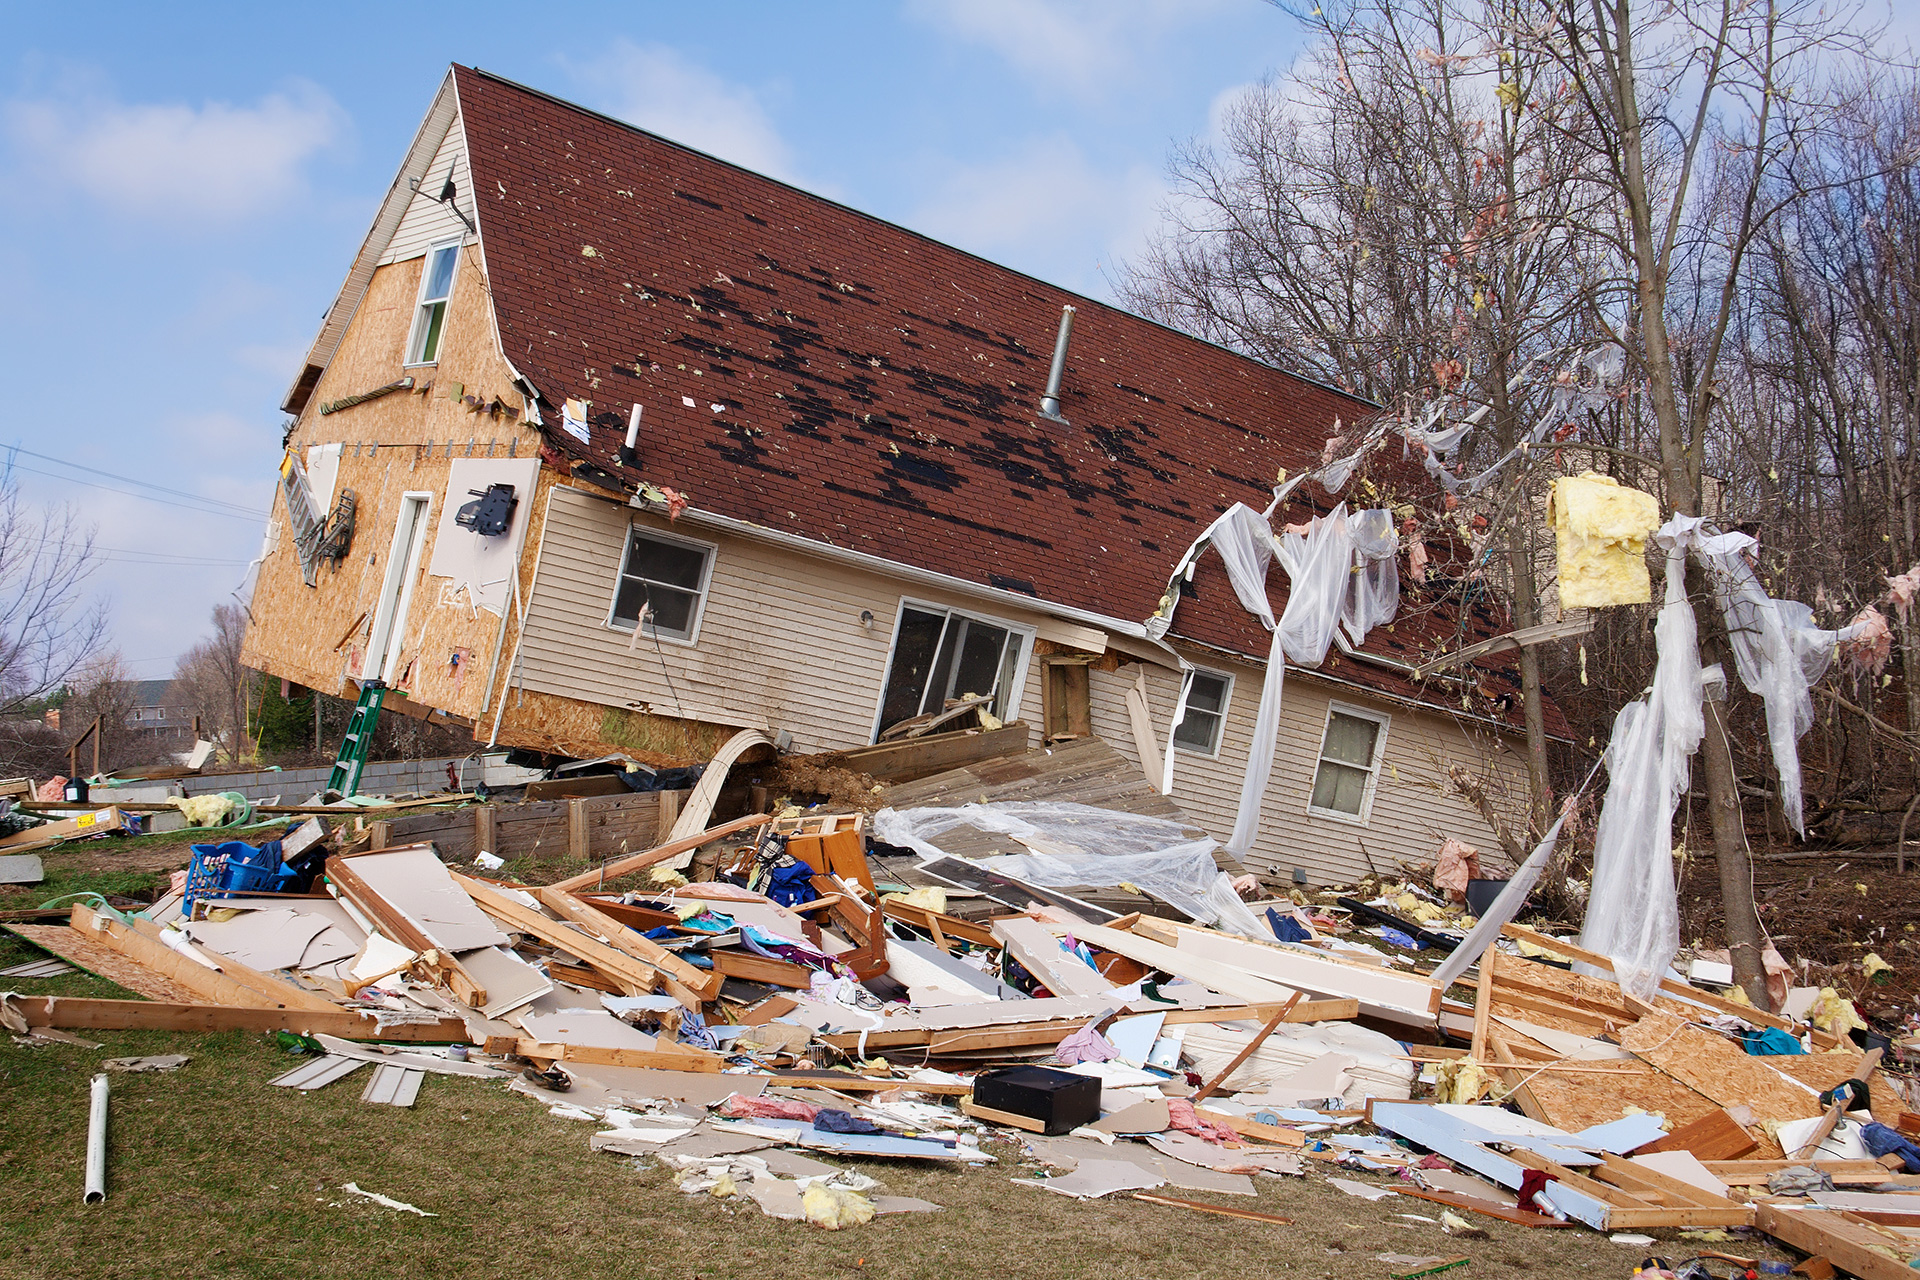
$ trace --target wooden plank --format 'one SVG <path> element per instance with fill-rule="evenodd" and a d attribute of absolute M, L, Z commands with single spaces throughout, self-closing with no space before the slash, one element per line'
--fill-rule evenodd
<path fill-rule="evenodd" d="M 1273 1014 L 1212 1080 L 1204 1084 L 1191 1097 L 1191 1102 L 1197 1107 L 1199 1103 L 1219 1091 L 1222 1085 L 1258 1048 L 1286 1018 L 1303 999 L 1304 993 L 1296 991 L 1282 1009 Z"/>
<path fill-rule="evenodd" d="M 1196 1106 L 1196 1115 L 1205 1122 L 1230 1129 L 1244 1138 L 1249 1138 L 1284 1146 L 1304 1147 L 1306 1139 L 1305 1135 L 1289 1127 L 1264 1124 L 1246 1117 L 1216 1112 Z"/>
<path fill-rule="evenodd" d="M 1170 1207 L 1179 1207 L 1203 1213 L 1280 1225 L 1291 1225 L 1294 1220 L 1287 1217 L 1226 1205 L 1202 1202 L 1145 1192 L 1134 1192 L 1132 1198 L 1148 1203 Z"/>
<path fill-rule="evenodd" d="M 677 822 L 681 806 L 682 792 L 678 790 L 667 790 L 659 792 L 659 804 L 654 842 L 655 846 L 669 842 L 672 831 Z"/>
<path fill-rule="evenodd" d="M 1690 1204 L 1698 1207 L 1719 1208 L 1737 1207 L 1726 1197 L 1693 1185 L 1663 1172 L 1610 1153 L 1602 1153 L 1602 1162 L 1593 1176 L 1634 1192 L 1646 1200 L 1656 1195 L 1673 1204 Z"/>
<path fill-rule="evenodd" d="M 616 859 L 602 866 L 556 882 L 550 887 L 569 892 L 601 883 L 660 863 L 713 841 L 769 821 L 766 814 L 753 814 L 683 838 L 676 839 L 643 852 Z"/>
<path fill-rule="evenodd" d="M 590 845 L 588 826 L 589 811 L 584 800 L 575 798 L 567 801 L 567 841 L 568 857 L 578 861 L 590 861 L 592 856 Z"/>
<path fill-rule="evenodd" d="M 393 1023 L 381 1030 L 372 1015 L 338 1007 L 330 1012 L 302 1009 L 269 1009 L 190 1003 L 33 996 L 21 996 L 15 1000 L 30 1026 L 99 1030 L 155 1030 L 189 1032 L 260 1031 L 284 1030 L 305 1035 L 330 1035 L 346 1040 L 421 1043 L 459 1043 L 469 1039 L 463 1020 L 445 1017 L 431 1023 Z"/>
<path fill-rule="evenodd" d="M 1824 1173 L 1838 1185 L 1920 1185 L 1920 1176 L 1903 1183 L 1901 1177 L 1889 1176 L 1888 1171 L 1875 1160 L 1819 1161 L 1793 1161 L 1785 1159 L 1745 1159 L 1724 1161 L 1703 1161 L 1703 1166 L 1716 1177 L 1732 1186 L 1764 1186 L 1772 1175 L 1788 1168 L 1805 1167 Z"/>
<path fill-rule="evenodd" d="M 1507 1207 L 1496 1203 L 1457 1193 L 1427 1190 L 1397 1183 L 1393 1189 L 1399 1194 L 1485 1215 L 1503 1221 L 1535 1228 L 1576 1228 L 1581 1224 L 1522 1209 Z"/>
<path fill-rule="evenodd" d="M 953 916 L 935 913 L 925 908 L 902 902 L 896 899 L 885 899 L 880 904 L 882 912 L 888 917 L 932 932 L 936 929 L 950 939 L 958 939 L 986 948 L 997 948 L 1001 945 L 988 928 Z"/>
<path fill-rule="evenodd" d="M 725 1060 L 719 1055 L 663 1041 L 652 1050 L 613 1048 L 539 1041 L 524 1037 L 488 1037 L 484 1046 L 487 1052 L 550 1061 L 562 1061 L 593 1065 L 663 1068 L 672 1070 L 719 1073 Z"/>
<path fill-rule="evenodd" d="M 1737 1122 L 1727 1108 L 1721 1107 L 1700 1120 L 1675 1128 L 1666 1137 L 1640 1150 L 1649 1153 L 1686 1150 L 1702 1161 L 1736 1160 L 1759 1148 L 1759 1141 Z"/>
<path fill-rule="evenodd" d="M 449 988 L 462 1003 L 474 1008 L 484 1008 L 488 1002 L 486 989 L 451 953 L 444 952 L 416 926 L 369 887 L 351 865 L 351 858 L 339 854 L 326 861 L 326 879 L 344 899 L 376 924 L 382 934 L 417 953 L 434 953 L 430 964 L 441 973 Z M 377 837 L 371 852 L 381 849 Z"/>
<path fill-rule="evenodd" d="M 497 892 L 488 884 L 451 872 L 454 883 L 469 894 L 482 911 L 502 925 L 537 938 L 600 971 L 622 985 L 628 995 L 651 994 L 660 984 L 660 974 L 657 969 L 563 922 L 556 921 Z"/>
<path fill-rule="evenodd" d="M 1024 721 L 1013 721 L 996 730 L 971 730 L 947 733 L 828 754 L 818 758 L 823 765 L 840 766 L 869 775 L 882 782 L 900 783 L 913 781 L 962 766 L 1026 751 L 1031 730 Z"/>
<path fill-rule="evenodd" d="M 803 966 L 756 955 L 740 949 L 717 947 L 707 953 L 719 975 L 749 981 L 795 989 L 808 989 L 813 971 Z"/>
<path fill-rule="evenodd" d="M 308 1001 L 273 999 L 229 973 L 210 969 L 172 950 L 165 945 L 76 903 L 70 913 L 72 927 L 84 936 L 99 941 L 135 963 L 164 976 L 204 1000 L 223 1005 L 258 1008 L 314 1008 Z M 313 998 L 327 1010 L 334 1010 L 338 1006 Z"/>
<path fill-rule="evenodd" d="M 1424 977 L 1371 966 L 1348 965 L 1298 950 L 1256 942 L 1202 927 L 1176 925 L 1178 940 L 1173 949 L 1184 955 L 1199 957 L 1225 969 L 1229 967 L 1292 990 L 1304 990 L 1315 997 L 1354 997 L 1360 999 L 1362 1014 L 1430 1029 L 1438 1013 L 1442 992 Z"/>
<path fill-rule="evenodd" d="M 671 992 L 685 1004 L 689 995 L 699 1002 L 717 997 L 723 979 L 723 975 L 699 969 L 617 919 L 599 904 L 590 903 L 556 886 L 541 886 L 528 889 L 542 904 L 562 917 L 585 928 L 611 946 L 660 971 Z"/>
<path fill-rule="evenodd" d="M 1413 669 L 1411 675 L 1416 681 L 1432 673 L 1483 655 L 1587 634 L 1595 628 L 1595 616 L 1593 610 L 1584 610 L 1579 616 L 1519 629 L 1468 645 L 1430 660 Z"/>
<path fill-rule="evenodd" d="M 1494 971 L 1494 958 L 1498 954 L 1495 944 L 1489 944 L 1479 963 L 1473 1029 L 1470 1045 L 1472 1057 L 1485 1060 L 1488 1054 L 1487 1042 L 1489 1022 L 1492 1016 Z"/>
<path fill-rule="evenodd" d="M 488 804 L 475 805 L 472 811 L 474 824 L 474 841 L 476 852 L 484 852 L 497 855 L 495 827 L 495 806 Z"/>
<path fill-rule="evenodd" d="M 1146 965 L 1201 983 L 1210 989 L 1252 1004 L 1281 1004 L 1297 993 L 1293 989 L 1123 931 L 1092 925 L 1074 925 L 1071 930 L 1075 937 L 1094 947 L 1115 952 Z M 1049 926 L 1053 931 L 1066 932 L 1065 926 Z"/>
<path fill-rule="evenodd" d="M 1044 1133 L 1045 1123 L 1033 1118 L 983 1106 L 974 1102 L 970 1094 L 959 1101 L 959 1108 L 965 1114 L 974 1118 L 1035 1133 Z"/>
<path fill-rule="evenodd" d="M 338 1008 L 332 1000 L 269 974 L 258 971 L 237 960 L 225 956 L 197 944 L 191 944 L 200 953 L 216 963 L 223 974 L 258 993 L 263 998 L 255 1002 L 265 1007 L 292 1007 L 324 1012 Z M 162 927 L 138 915 L 130 917 L 135 932 L 161 946 L 167 947 L 161 937 Z"/>
<path fill-rule="evenodd" d="M 1353 1019 L 1358 1016 L 1359 1000 L 1352 998 L 1314 1000 L 1300 999 L 1296 1004 L 1291 996 L 1287 1001 L 1277 1004 L 1246 1005 L 1197 1008 L 1170 1007 L 1165 1010 L 1164 1025 L 1184 1025 L 1200 1023 L 1222 1023 L 1236 1021 L 1259 1021 L 1273 1016 L 1276 1012 L 1284 1014 L 1282 1021 L 1286 1023 L 1307 1023 Z"/>
<path fill-rule="evenodd" d="M 1885 1248 L 1903 1257 L 1911 1255 L 1911 1248 L 1896 1237 L 1864 1223 L 1849 1222 L 1844 1214 L 1829 1210 L 1799 1209 L 1764 1203 L 1755 1206 L 1754 1226 L 1803 1252 L 1824 1257 L 1863 1280 L 1913 1280 L 1914 1271 L 1895 1258 L 1877 1251 Z"/>
<path fill-rule="evenodd" d="M 1837 1038 L 1816 1028 L 1804 1028 L 1788 1019 L 1670 979 L 1662 979 L 1660 989 L 1674 998 L 1740 1017 L 1754 1026 L 1775 1027 L 1796 1034 L 1810 1030 L 1817 1047 L 1829 1050 L 1838 1044 Z M 1610 958 L 1549 937 L 1525 926 L 1509 923 L 1503 930 L 1509 937 L 1552 950 L 1569 960 L 1578 961 L 1612 972 L 1613 966 Z"/>
<path fill-rule="evenodd" d="M 1830 1136 L 1844 1112 L 1851 1108 L 1851 1089 L 1830 1105 L 1814 1129 L 1795 1151 L 1786 1152 L 1790 1159 L 1805 1159 L 1814 1155 L 1825 1140 Z M 1884 1051 L 1876 1047 L 1864 1055 L 1859 1070 L 1858 1078 L 1864 1082 L 1877 1067 Z"/>

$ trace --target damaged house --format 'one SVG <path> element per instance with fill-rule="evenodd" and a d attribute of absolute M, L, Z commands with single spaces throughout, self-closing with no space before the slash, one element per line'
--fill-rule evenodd
<path fill-rule="evenodd" d="M 469 728 L 476 741 L 583 758 L 616 751 L 657 766 L 703 762 L 739 728 L 761 728 L 801 754 L 864 747 L 898 723 L 976 696 L 998 720 L 1025 724 L 1030 740 L 1096 734 L 1155 779 L 1217 837 L 1234 826 L 1269 637 L 1239 605 L 1217 555 L 1202 556 L 1164 637 L 1148 626 L 1192 540 L 1234 502 L 1264 509 L 1277 475 L 1313 465 L 1325 440 L 1375 407 L 514 83 L 456 65 L 442 83 L 288 397 L 287 461 L 253 595 L 244 661 L 260 670 L 351 699 L 368 680 L 388 685 L 387 707 Z M 1244 861 L 1270 880 L 1324 884 L 1431 855 L 1446 836 L 1494 849 L 1486 818 L 1447 783 L 1452 765 L 1524 788 L 1511 651 L 1417 681 L 1417 663 L 1505 629 L 1452 548 L 1433 543 L 1435 579 L 1409 591 L 1398 622 L 1288 678 L 1262 832 Z M 1333 502 L 1310 486 L 1274 522 L 1305 520 Z M 1287 578 L 1269 582 L 1277 615 Z"/>

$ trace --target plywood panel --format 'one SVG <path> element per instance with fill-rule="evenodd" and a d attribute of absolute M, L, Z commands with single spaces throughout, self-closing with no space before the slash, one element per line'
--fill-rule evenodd
<path fill-rule="evenodd" d="M 1789 1079 L 1723 1037 L 1691 1027 L 1673 1015 L 1655 1009 L 1623 1032 L 1619 1043 L 1628 1050 L 1724 1106 L 1747 1105 L 1759 1122 L 1815 1118 L 1822 1114 L 1815 1092 Z"/>

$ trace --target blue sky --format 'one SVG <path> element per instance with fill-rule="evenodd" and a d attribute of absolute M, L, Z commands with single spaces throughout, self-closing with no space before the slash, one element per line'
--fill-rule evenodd
<path fill-rule="evenodd" d="M 1292 19 L 1263 0 L 920 0 L 789 3 L 509 5 L 103 5 L 12 6 L 0 72 L 0 356 L 13 428 L 0 430 L 22 492 L 33 503 L 70 503 L 95 524 L 105 559 L 89 587 L 112 599 L 114 642 L 139 678 L 168 676 L 258 549 L 284 420 L 277 408 L 448 63 L 467 62 L 620 117 L 1087 294 L 1110 296 L 1105 270 L 1135 251 L 1155 221 L 1170 144 L 1209 131 L 1218 106 L 1239 88 L 1288 65 L 1301 40 Z"/>

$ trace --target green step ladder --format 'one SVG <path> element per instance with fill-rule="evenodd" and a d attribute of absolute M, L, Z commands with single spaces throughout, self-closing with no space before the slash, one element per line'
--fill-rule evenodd
<path fill-rule="evenodd" d="M 345 797 L 356 794 L 382 708 L 387 688 L 382 681 L 367 681 L 363 686 L 355 708 L 341 742 L 329 780 L 327 790 Z"/>

